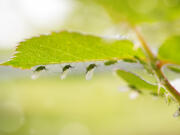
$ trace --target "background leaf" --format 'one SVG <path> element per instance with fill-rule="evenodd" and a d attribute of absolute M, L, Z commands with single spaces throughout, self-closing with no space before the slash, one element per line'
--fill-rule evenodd
<path fill-rule="evenodd" d="M 180 67 L 173 66 L 169 65 L 171 66 L 167 66 L 167 68 L 176 73 L 180 73 Z"/>
<path fill-rule="evenodd" d="M 162 60 L 176 64 L 179 64 L 180 66 L 180 36 L 174 36 L 172 37 L 171 37 L 165 41 L 161 47 L 159 49 L 158 57 Z"/>
<path fill-rule="evenodd" d="M 145 22 L 164 21 L 168 21 L 176 19 L 180 17 L 180 0 L 92 0 L 95 2 L 103 6 L 107 11 L 114 21 L 118 23 L 121 21 L 127 21 L 133 24 L 135 24 Z M 80 1 L 86 2 L 93 1 L 91 0 L 82 0 Z"/>
<path fill-rule="evenodd" d="M 118 69 L 116 72 L 118 76 L 128 83 L 128 85 L 137 89 L 138 90 L 147 90 L 152 93 L 157 93 L 158 91 L 158 85 L 154 84 L 150 84 L 152 83 L 146 81 L 137 75 L 128 71 L 122 70 L 123 69 Z M 164 92 L 165 91 L 162 87 L 160 91 L 160 92 Z"/>
<path fill-rule="evenodd" d="M 55 64 L 66 63 L 79 62 L 98 61 L 111 60 L 130 59 L 134 59 L 134 56 L 137 56 L 141 58 L 145 56 L 144 55 L 139 48 L 139 50 L 134 50 L 133 47 L 133 43 L 127 40 L 116 40 L 106 39 L 94 36 L 81 34 L 75 32 L 71 32 L 64 31 L 57 33 L 53 33 L 50 35 L 43 35 L 39 37 L 35 37 L 24 42 L 21 42 L 19 46 L 17 48 L 15 56 L 12 60 L 9 61 L 4 63 L 3 65 L 8 65 L 25 69 L 28 69 L 34 66 L 39 65 Z"/>

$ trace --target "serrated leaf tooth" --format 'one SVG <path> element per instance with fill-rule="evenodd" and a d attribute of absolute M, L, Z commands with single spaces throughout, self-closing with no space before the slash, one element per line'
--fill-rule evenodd
<path fill-rule="evenodd" d="M 15 51 L 14 54 L 14 55 L 20 53 L 19 51 Z"/>
<path fill-rule="evenodd" d="M 17 56 L 11 56 L 10 59 L 11 60 L 15 58 Z"/>

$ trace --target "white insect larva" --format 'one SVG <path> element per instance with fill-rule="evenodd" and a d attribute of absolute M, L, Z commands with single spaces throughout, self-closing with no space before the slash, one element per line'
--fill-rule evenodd
<path fill-rule="evenodd" d="M 95 68 L 96 70 L 97 65 L 93 64 L 91 64 L 87 67 L 86 72 L 86 77 L 85 75 L 86 80 L 91 80 L 93 76 L 94 72 Z"/>
<path fill-rule="evenodd" d="M 63 72 L 62 73 L 60 77 L 62 81 L 63 80 L 67 77 L 67 76 L 69 72 L 70 74 L 71 70 L 72 69 L 68 69 L 66 70 Z"/>
<path fill-rule="evenodd" d="M 86 77 L 85 75 L 86 80 L 91 80 L 93 76 L 95 68 L 92 69 L 86 73 Z"/>
<path fill-rule="evenodd" d="M 67 77 L 68 73 L 72 72 L 71 71 L 72 66 L 71 65 L 67 65 L 63 67 L 63 70 L 61 76 L 60 75 L 61 80 L 63 80 Z"/>

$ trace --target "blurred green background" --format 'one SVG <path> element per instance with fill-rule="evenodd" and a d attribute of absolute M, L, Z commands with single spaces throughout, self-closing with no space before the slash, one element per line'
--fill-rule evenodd
<path fill-rule="evenodd" d="M 60 73 L 46 73 L 36 80 L 31 80 L 32 71 L 22 71 L 18 69 L 13 69 L 9 67 L 1 67 L 0 70 L 1 75 L 0 78 L 0 135 L 110 135 L 120 135 L 118 134 L 132 135 L 136 134 L 145 135 L 163 134 L 168 135 L 179 135 L 180 133 L 179 127 L 180 123 L 179 118 L 175 118 L 172 116 L 178 106 L 173 104 L 167 105 L 164 99 L 157 99 L 151 95 L 140 95 L 136 100 L 131 100 L 129 97 L 130 92 L 121 93 L 118 88 L 126 85 L 117 77 L 112 75 L 110 71 L 105 73 L 101 72 L 96 72 L 92 80 L 88 81 L 85 80 L 85 75 L 79 74 L 70 75 L 64 80 L 60 80 Z M 4 52 L 2 56 L 6 56 L 12 52 Z"/>
<path fill-rule="evenodd" d="M 132 101 L 129 97 L 129 92 L 121 93 L 118 88 L 127 85 L 117 77 L 112 75 L 112 69 L 108 70 L 98 70 L 91 81 L 85 81 L 85 72 L 79 72 L 71 74 L 64 80 L 60 80 L 60 72 L 48 72 L 43 74 L 38 80 L 31 80 L 32 71 L 23 70 L 0 66 L 0 135 L 121 135 L 119 134 L 128 135 L 180 135 L 180 119 L 172 116 L 178 106 L 173 104 L 167 105 L 164 99 L 157 99 L 150 95 L 141 95 L 136 99 Z M 94 3 L 83 4 L 78 1 L 68 0 L 0 0 L 0 62 L 7 60 L 12 55 L 16 45 L 24 39 L 44 33 L 66 29 L 73 31 L 79 31 L 97 35 L 113 37 L 124 36 L 134 40 L 134 36 L 124 23 L 114 23 L 103 7 Z M 180 34 L 180 20 L 167 22 L 145 23 L 140 25 L 142 33 L 147 41 L 156 53 L 158 47 L 169 35 Z"/>

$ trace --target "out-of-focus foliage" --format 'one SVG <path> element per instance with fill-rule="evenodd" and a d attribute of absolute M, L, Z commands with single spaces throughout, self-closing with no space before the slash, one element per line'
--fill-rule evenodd
<path fill-rule="evenodd" d="M 163 134 L 168 135 L 180 135 L 179 126 L 179 120 L 172 117 L 172 113 L 176 110 L 176 106 L 172 104 L 168 108 L 167 106 L 162 98 L 152 100 L 153 97 L 145 94 L 139 97 L 135 100 L 130 100 L 128 97 L 131 92 L 122 93 L 116 89 L 123 84 L 120 80 L 110 75 L 103 75 L 97 75 L 90 81 L 86 81 L 83 76 L 68 77 L 65 81 L 60 81 L 58 77 L 42 77 L 36 81 L 28 79 L 14 79 L 6 81 L 4 80 L 0 82 L 0 126 L 0 135 L 119 135 L 123 134 L 128 135 L 133 135 L 136 133 L 139 135 L 159 135 Z M 6 71 L 0 70 L 0 74 Z M 6 73 L 11 76 L 10 72 Z M 22 124 L 18 122 L 22 120 Z"/>
<path fill-rule="evenodd" d="M 170 21 L 176 19 L 180 17 L 180 0 L 79 0 L 87 4 L 90 2 L 94 2 L 104 7 L 115 22 L 125 21 L 130 23 L 132 24 L 136 24 L 146 22 L 165 21 Z"/>
<path fill-rule="evenodd" d="M 150 92 L 150 93 L 157 94 L 158 90 L 158 85 L 154 84 L 150 84 L 152 83 L 146 81 L 140 77 L 135 74 L 131 73 L 131 72 L 119 69 L 116 71 L 118 76 L 122 78 L 123 80 L 127 82 L 130 87 L 132 87 L 137 90 L 146 90 Z M 164 92 L 166 91 L 162 88 L 161 87 L 161 92 L 165 93 Z"/>
<path fill-rule="evenodd" d="M 109 16 L 104 8 L 94 3 L 91 3 L 86 6 L 83 3 L 77 2 L 74 4 L 76 5 L 74 9 L 74 10 L 65 21 L 63 28 L 65 29 L 69 29 L 75 31 L 79 31 L 96 34 L 100 34 L 103 30 L 104 33 L 106 27 L 107 28 L 112 27 L 112 22 Z"/>
<path fill-rule="evenodd" d="M 170 65 L 169 67 L 168 65 L 168 69 L 169 69 L 174 72 L 176 73 L 180 73 L 180 67 Z"/>
<path fill-rule="evenodd" d="M 180 64 L 180 36 L 174 36 L 172 37 L 171 37 L 165 41 L 161 47 L 159 49 L 159 58 L 165 61 L 170 62 L 176 64 Z"/>
<path fill-rule="evenodd" d="M 141 24 L 141 26 L 140 26 L 142 31 L 140 32 L 143 34 L 144 38 L 149 45 L 153 47 L 157 48 L 169 37 L 173 35 L 180 35 L 180 20 L 175 20 L 177 21 L 165 22 L 148 23 Z"/>

